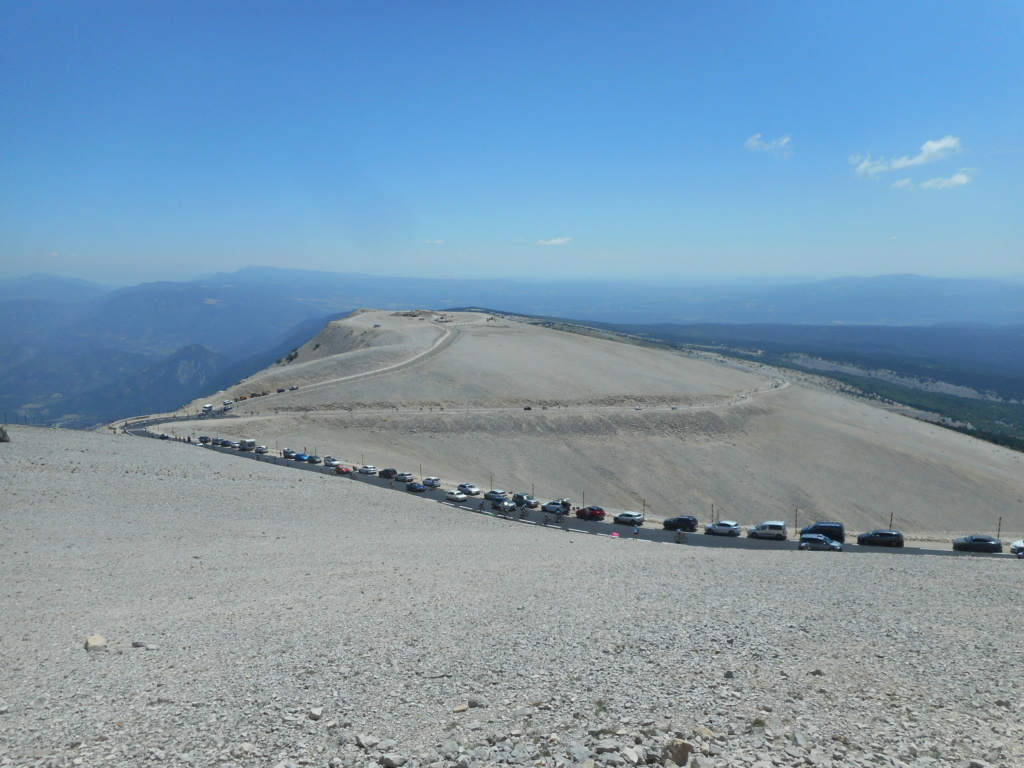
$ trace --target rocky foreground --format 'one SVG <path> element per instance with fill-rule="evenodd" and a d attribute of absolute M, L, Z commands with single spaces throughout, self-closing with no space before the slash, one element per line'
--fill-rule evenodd
<path fill-rule="evenodd" d="M 569 534 L 453 510 L 429 501 L 333 478 L 225 456 L 186 445 L 127 437 L 12 428 L 12 442 L 0 445 L 0 599 L 4 629 L 0 652 L 0 765 L 379 766 L 672 766 L 1024 766 L 1022 699 L 1015 687 L 1024 646 L 1017 620 L 1024 565 L 1005 559 L 714 550 Z"/>

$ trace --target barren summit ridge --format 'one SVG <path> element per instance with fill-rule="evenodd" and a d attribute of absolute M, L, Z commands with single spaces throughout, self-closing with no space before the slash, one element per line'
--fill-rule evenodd
<path fill-rule="evenodd" d="M 232 438 L 255 437 L 272 448 L 301 447 L 352 460 L 440 476 L 452 484 L 465 481 L 533 492 L 538 496 L 584 498 L 612 510 L 644 507 L 653 519 L 684 513 L 707 519 L 713 503 L 717 514 L 751 525 L 766 519 L 836 519 L 859 531 L 892 524 L 909 533 L 943 537 L 1000 529 L 1005 537 L 1024 533 L 1024 510 L 1019 503 L 1022 455 L 933 426 L 905 419 L 862 402 L 781 380 L 778 370 L 744 370 L 666 350 L 577 335 L 481 313 L 386 312 L 368 310 L 332 324 L 298 351 L 295 360 L 271 367 L 212 399 L 296 385 L 300 389 L 236 404 L 236 418 L 185 425 L 185 430 L 214 430 Z"/>

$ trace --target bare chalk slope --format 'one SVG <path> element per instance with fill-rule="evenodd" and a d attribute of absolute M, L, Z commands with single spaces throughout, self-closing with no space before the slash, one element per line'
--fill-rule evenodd
<path fill-rule="evenodd" d="M 0 765 L 308 765 L 509 766 L 626 765 L 641 752 L 661 766 L 663 745 L 677 735 L 715 758 L 699 765 L 914 765 L 919 754 L 939 765 L 1024 765 L 1020 696 L 1013 685 L 1024 641 L 1007 614 L 1019 603 L 1021 564 L 1011 559 L 914 557 L 788 552 L 741 552 L 579 535 L 482 516 L 361 483 L 238 458 L 180 443 L 111 435 L 14 427 L 12 443 L 0 444 L 0 577 L 5 642 L 0 643 Z M 86 652 L 84 642 L 102 634 L 107 651 Z"/>
<path fill-rule="evenodd" d="M 664 350 L 573 334 L 474 313 L 437 314 L 364 311 L 331 325 L 297 352 L 297 359 L 270 368 L 218 397 L 298 385 L 299 390 L 236 404 L 237 419 L 177 427 L 184 431 L 216 429 L 227 437 L 253 437 L 270 446 L 302 448 L 340 458 L 440 476 L 453 484 L 464 481 L 599 504 L 610 510 L 645 509 L 654 520 L 685 513 L 707 520 L 712 513 L 750 525 L 766 519 L 839 520 L 858 531 L 892 524 L 909 533 L 942 537 L 978 532 L 1019 536 L 1024 530 L 1020 454 L 832 393 L 779 381 L 777 372 L 746 371 Z"/>

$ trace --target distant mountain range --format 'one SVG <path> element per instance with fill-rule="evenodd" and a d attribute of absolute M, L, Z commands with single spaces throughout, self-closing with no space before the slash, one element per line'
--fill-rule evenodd
<path fill-rule="evenodd" d="M 116 289 L 80 280 L 43 275 L 0 281 L 0 408 L 11 422 L 19 418 L 42 423 L 94 424 L 137 413 L 163 411 L 230 384 L 274 361 L 315 334 L 329 319 L 362 307 L 397 309 L 481 306 L 500 311 L 629 325 L 668 323 L 788 324 L 806 326 L 867 325 L 922 326 L 941 324 L 992 326 L 1024 325 L 1024 284 L 989 280 L 936 279 L 909 275 L 842 279 L 782 286 L 553 282 L 418 279 L 252 267 L 188 282 L 157 282 Z"/>

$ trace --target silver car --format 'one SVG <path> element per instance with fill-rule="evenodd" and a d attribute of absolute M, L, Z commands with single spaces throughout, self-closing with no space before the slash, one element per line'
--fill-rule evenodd
<path fill-rule="evenodd" d="M 737 522 L 728 520 L 723 520 L 705 526 L 705 534 L 712 535 L 721 535 L 737 537 L 741 534 L 742 528 Z"/>
<path fill-rule="evenodd" d="M 626 511 L 615 515 L 613 519 L 616 524 L 629 525 L 639 526 L 644 524 L 645 518 L 643 514 L 633 511 Z"/>

